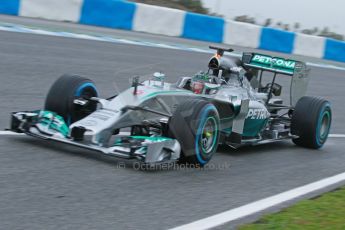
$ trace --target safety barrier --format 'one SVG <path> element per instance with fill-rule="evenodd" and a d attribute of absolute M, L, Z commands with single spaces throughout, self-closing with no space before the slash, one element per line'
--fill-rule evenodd
<path fill-rule="evenodd" d="M 192 13 L 174 9 L 130 2 L 122 0 L 0 0 L 0 14 L 5 14 L 37 18 L 60 21 L 68 21 L 82 24 L 137 31 L 142 32 L 200 40 L 261 49 L 291 54 L 301 55 L 337 61 L 345 62 L 345 42 L 327 38 L 313 36 L 270 28 L 244 23 L 226 20 L 222 18 L 215 17 Z"/>

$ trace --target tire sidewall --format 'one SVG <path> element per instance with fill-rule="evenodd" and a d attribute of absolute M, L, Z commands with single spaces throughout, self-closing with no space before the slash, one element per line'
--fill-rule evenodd
<path fill-rule="evenodd" d="M 291 123 L 291 134 L 299 136 L 298 138 L 294 138 L 293 141 L 296 144 L 300 146 L 309 148 L 318 149 L 322 147 L 326 141 L 331 127 L 332 117 L 331 105 L 330 102 L 322 98 L 305 96 L 300 99 L 296 105 L 292 118 Z M 328 122 L 324 128 L 323 134 L 321 134 L 323 119 L 326 116 L 328 116 Z"/>

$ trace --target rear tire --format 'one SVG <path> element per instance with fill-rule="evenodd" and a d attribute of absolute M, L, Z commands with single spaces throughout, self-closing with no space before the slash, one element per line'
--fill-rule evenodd
<path fill-rule="evenodd" d="M 310 148 L 317 149 L 322 147 L 326 141 L 330 130 L 332 118 L 332 113 L 331 109 L 330 102 L 326 100 L 321 98 L 311 97 L 302 97 L 297 103 L 294 111 L 292 116 L 291 127 L 291 133 L 300 137 L 292 140 L 297 145 L 304 147 Z"/>
<path fill-rule="evenodd" d="M 90 80 L 86 78 L 75 75 L 69 75 L 65 74 L 56 80 L 54 84 L 51 87 L 46 98 L 45 105 L 45 110 L 51 111 L 56 113 L 64 118 L 65 122 L 69 125 L 85 117 L 97 109 L 97 103 L 91 103 L 83 107 L 79 107 L 74 104 L 74 100 L 77 98 L 83 98 L 87 99 L 93 97 L 97 97 L 98 95 L 96 87 L 94 83 Z"/>
<path fill-rule="evenodd" d="M 195 165 L 203 166 L 208 163 L 217 149 L 219 138 L 219 116 L 216 107 L 212 104 L 206 101 L 199 99 L 191 99 L 180 105 L 179 106 L 169 121 L 169 130 L 170 136 L 177 139 L 180 142 L 182 151 L 180 161 L 182 163 L 187 163 Z"/>

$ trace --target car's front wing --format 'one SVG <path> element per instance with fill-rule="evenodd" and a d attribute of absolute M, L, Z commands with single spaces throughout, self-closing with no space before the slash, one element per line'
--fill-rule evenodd
<path fill-rule="evenodd" d="M 155 136 L 141 136 L 117 135 L 109 146 L 103 146 L 99 144 L 90 142 L 89 140 L 79 140 L 73 136 L 62 118 L 54 113 L 47 111 L 35 111 L 31 112 L 18 112 L 12 113 L 11 124 L 10 130 L 19 133 L 24 133 L 28 135 L 46 140 L 50 140 L 72 145 L 75 146 L 100 152 L 106 155 L 128 159 L 136 159 L 148 164 L 152 164 L 176 161 L 180 158 L 181 147 L 178 141 L 170 138 Z"/>

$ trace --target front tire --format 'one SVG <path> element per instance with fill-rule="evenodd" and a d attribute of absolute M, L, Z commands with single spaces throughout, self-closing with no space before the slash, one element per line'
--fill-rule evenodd
<path fill-rule="evenodd" d="M 192 99 L 187 101 L 179 106 L 169 121 L 169 132 L 173 138 L 175 138 L 180 142 L 182 151 L 180 162 L 203 166 L 208 163 L 217 149 L 219 138 L 219 115 L 215 106 L 209 102 L 199 99 Z"/>
<path fill-rule="evenodd" d="M 90 80 L 86 78 L 75 75 L 69 75 L 65 74 L 56 80 L 54 84 L 51 87 L 46 98 L 45 105 L 45 110 L 51 111 L 56 113 L 64 118 L 65 122 L 69 125 L 85 117 L 97 109 L 97 103 L 89 103 L 87 106 L 79 107 L 74 104 L 74 100 L 77 98 L 83 98 L 87 99 L 93 97 L 97 97 L 98 93 L 95 84 Z"/>
<path fill-rule="evenodd" d="M 292 116 L 291 127 L 291 133 L 300 137 L 292 140 L 295 144 L 300 146 L 309 148 L 318 149 L 322 147 L 327 140 L 331 125 L 332 118 L 332 114 L 330 102 L 326 100 L 321 98 L 311 97 L 306 97 L 301 98 L 297 103 L 294 111 Z"/>

